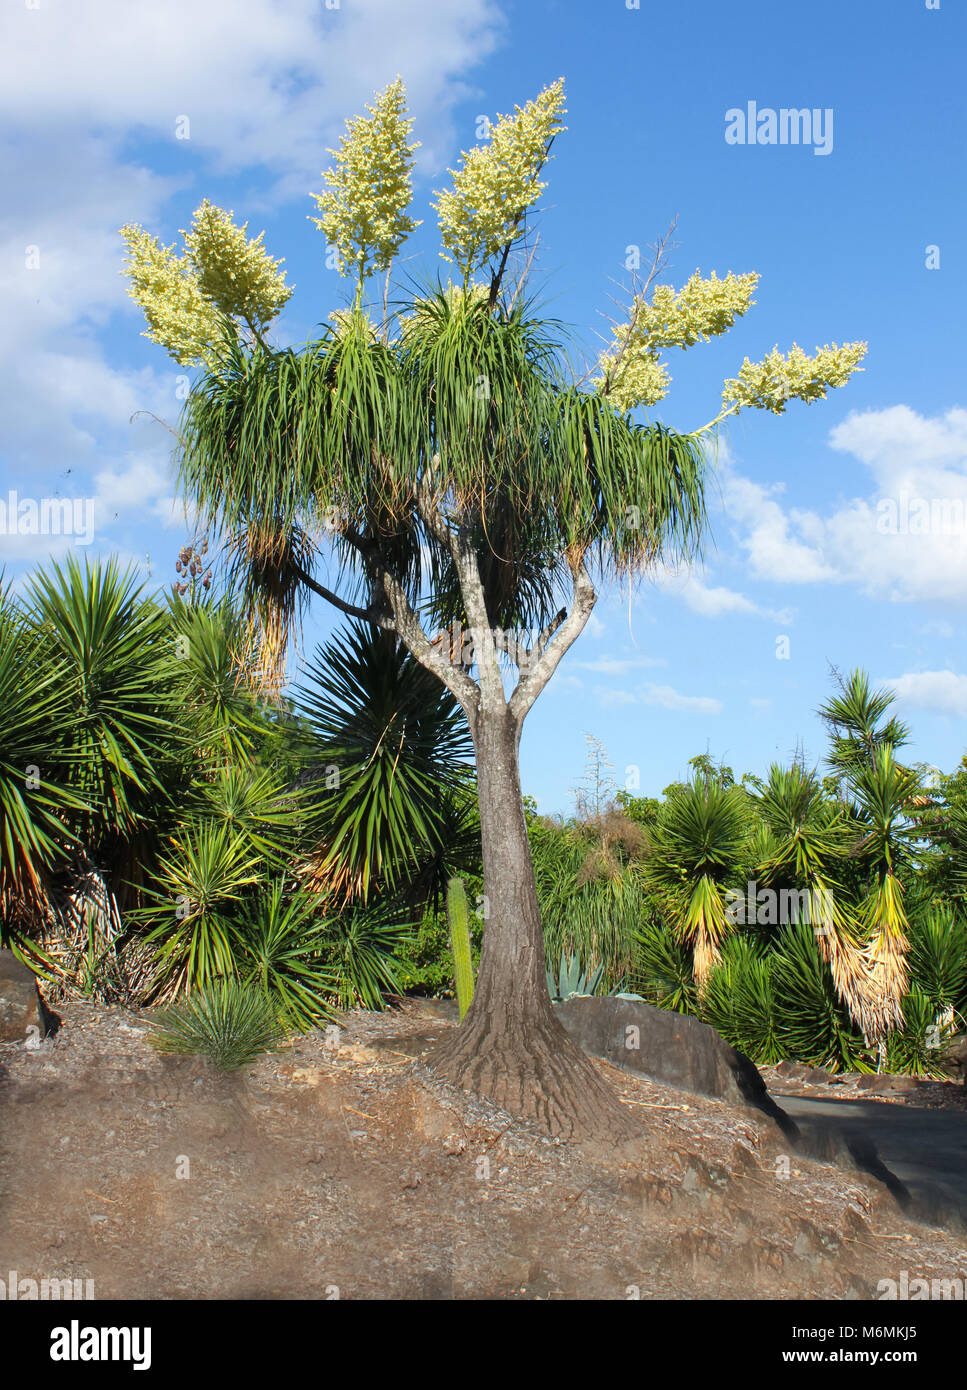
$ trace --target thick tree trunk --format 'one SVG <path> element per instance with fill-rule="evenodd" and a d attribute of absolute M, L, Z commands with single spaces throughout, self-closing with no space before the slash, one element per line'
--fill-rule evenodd
<path fill-rule="evenodd" d="M 486 920 L 479 975 L 472 1004 L 458 1031 L 433 1053 L 430 1064 L 440 1077 L 491 1100 L 513 1114 L 537 1120 L 552 1135 L 597 1134 L 625 1138 L 637 1132 L 637 1124 L 600 1077 L 588 1057 L 574 1044 L 554 1013 L 547 988 L 544 945 L 519 778 L 519 727 L 505 706 L 480 710 L 473 722 L 482 840 Z"/>

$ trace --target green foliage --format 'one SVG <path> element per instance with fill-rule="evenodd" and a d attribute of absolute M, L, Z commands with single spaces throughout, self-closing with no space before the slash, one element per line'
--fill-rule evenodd
<path fill-rule="evenodd" d="M 471 745 L 464 714 L 446 689 L 395 640 L 359 625 L 321 649 L 309 671 L 311 683 L 302 690 L 301 706 L 315 739 L 316 772 L 307 801 L 310 835 L 318 846 L 313 854 L 316 879 L 340 901 L 369 901 L 376 893 L 391 897 L 420 881 L 425 897 L 437 897 L 453 869 L 476 850 L 475 818 L 468 815 L 465 776 Z"/>
<path fill-rule="evenodd" d="M 230 921 L 247 896 L 247 890 L 260 881 L 258 856 L 243 836 L 234 835 L 228 826 L 196 820 L 177 833 L 169 850 L 161 854 L 154 887 L 145 891 L 149 900 L 137 915 L 147 931 L 146 941 L 156 947 L 160 982 L 176 989 L 202 986 L 219 977 L 235 973 Z"/>
<path fill-rule="evenodd" d="M 563 1001 L 576 996 L 587 996 L 596 994 L 604 977 L 604 967 L 599 964 L 592 972 L 585 969 L 579 956 L 573 954 L 569 956 L 562 953 L 556 975 L 550 956 L 547 961 L 546 972 L 549 993 L 554 1002 Z"/>
<path fill-rule="evenodd" d="M 240 983 L 233 979 L 217 979 L 196 990 L 179 1003 L 157 1012 L 150 1021 L 152 1044 L 159 1052 L 186 1055 L 203 1055 L 222 1071 L 235 1071 L 250 1064 L 267 1051 L 275 1050 L 287 1036 L 285 1026 L 281 1023 L 275 1003 L 256 985 Z"/>
<path fill-rule="evenodd" d="M 447 909 L 450 927 L 455 987 L 460 1019 L 464 1017 L 472 1002 L 474 993 L 474 979 L 469 922 L 469 912 L 465 887 L 462 879 L 455 877 L 449 881 L 447 895 Z"/>
<path fill-rule="evenodd" d="M 697 1013 L 698 1003 L 690 953 L 671 930 L 667 929 L 655 915 L 650 914 L 642 920 L 636 935 L 634 959 L 629 978 L 631 988 L 657 1007 L 690 1014 Z"/>
<path fill-rule="evenodd" d="M 740 788 L 724 785 L 721 779 L 701 775 L 665 802 L 651 833 L 646 879 L 681 942 L 692 948 L 696 984 L 701 994 L 713 966 L 719 961 L 722 943 L 735 926 L 730 913 L 730 893 L 736 882 L 744 880 L 749 854 L 750 820 L 748 797 Z"/>
<path fill-rule="evenodd" d="M 378 1010 L 384 1008 L 384 994 L 400 995 L 395 955 L 411 929 L 411 924 L 388 918 L 379 907 L 355 907 L 346 909 L 329 919 L 323 960 L 335 976 L 334 993 L 338 1006 L 344 1010 L 358 1006 Z"/>
<path fill-rule="evenodd" d="M 158 769 L 168 757 L 174 700 L 160 660 L 168 628 L 164 609 L 142 599 L 134 577 L 121 574 L 116 562 L 86 561 L 83 569 L 71 555 L 62 567 L 55 564 L 37 571 L 27 587 L 26 615 L 40 642 L 44 668 L 53 668 L 64 685 L 73 711 L 69 735 L 56 752 L 63 770 L 69 770 L 76 793 L 90 809 L 80 816 L 80 829 L 87 839 L 127 835 L 152 816 L 161 785 Z"/>
<path fill-rule="evenodd" d="M 49 642 L 13 604 L 8 589 L 0 592 L 0 831 L 0 931 L 5 946 L 18 921 L 25 927 L 33 917 L 48 915 L 52 872 L 63 861 L 71 836 L 67 826 L 72 815 L 87 813 L 90 808 L 69 785 L 71 769 L 63 752 L 73 737 L 75 710 L 64 662 L 49 660 Z"/>
<path fill-rule="evenodd" d="M 295 890 L 281 877 L 273 881 L 267 890 L 248 902 L 232 929 L 233 956 L 241 982 L 258 986 L 289 1025 L 300 1032 L 318 1025 L 334 1014 L 329 1001 L 340 994 L 340 980 L 333 963 L 327 924 L 318 916 L 318 903 L 309 895 Z"/>
<path fill-rule="evenodd" d="M 780 1026 L 773 989 L 771 956 L 761 946 L 747 937 L 730 940 L 724 947 L 720 964 L 713 970 L 702 1004 L 702 1017 L 735 1047 L 759 1065 L 768 1065 L 781 1059 L 785 1055 L 777 1032 Z"/>
<path fill-rule="evenodd" d="M 807 925 L 791 925 L 784 929 L 771 965 L 772 984 L 778 1017 L 776 1031 L 782 1055 L 836 1071 L 868 1071 L 872 1069 L 863 1037 L 851 1022 L 848 1011 L 836 994 L 832 979 L 821 957 L 813 930 Z"/>
<path fill-rule="evenodd" d="M 845 682 L 837 675 L 840 693 L 826 702 L 819 712 L 827 727 L 831 742 L 828 764 L 841 776 L 849 776 L 862 767 L 872 768 L 877 750 L 886 747 L 894 750 L 909 742 L 910 728 L 892 716 L 884 725 L 881 720 L 896 698 L 889 690 L 871 691 L 867 673 L 857 668 Z"/>
<path fill-rule="evenodd" d="M 547 952 L 554 958 L 565 952 L 602 963 L 609 978 L 616 982 L 628 969 L 633 954 L 635 932 L 646 906 L 641 872 L 608 837 L 608 826 L 594 834 L 575 827 L 566 828 L 538 820 L 531 824 L 530 839 L 538 898 Z"/>
<path fill-rule="evenodd" d="M 938 1015 L 936 1005 L 915 982 L 903 999 L 903 1018 L 901 1026 L 890 1032 L 885 1041 L 885 1067 L 886 1071 L 944 1078 L 943 1064 L 945 1052 L 963 1023 L 963 1019 Z"/>
<path fill-rule="evenodd" d="M 908 932 L 910 944 L 909 963 L 912 984 L 928 1001 L 936 1014 L 952 1010 L 958 1015 L 967 1016 L 967 919 L 956 913 L 948 906 L 927 901 L 914 902 L 910 915 Z"/>

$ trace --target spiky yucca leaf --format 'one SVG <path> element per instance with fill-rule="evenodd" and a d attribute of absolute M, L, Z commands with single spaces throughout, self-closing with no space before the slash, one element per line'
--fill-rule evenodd
<path fill-rule="evenodd" d="M 271 882 L 266 892 L 247 902 L 231 929 L 236 968 L 243 983 L 257 985 L 291 1026 L 301 1031 L 318 1025 L 334 1013 L 329 1001 L 338 993 L 337 974 L 327 959 L 329 941 L 326 922 L 318 916 L 318 903 L 280 877 Z"/>
<path fill-rule="evenodd" d="M 317 740 L 317 776 L 308 793 L 310 832 L 320 844 L 310 863 L 309 879 L 341 901 L 367 901 L 375 891 L 395 893 L 446 847 L 440 838 L 447 824 L 445 796 L 459 793 L 471 747 L 465 716 L 443 686 L 392 639 L 359 625 L 320 650 L 301 694 L 301 706 Z"/>
<path fill-rule="evenodd" d="M 646 868 L 648 881 L 666 910 L 678 938 L 692 949 L 695 980 L 700 996 L 719 957 L 722 944 L 735 925 L 730 911 L 730 892 L 748 852 L 749 819 L 745 793 L 736 787 L 724 788 L 714 780 L 698 778 L 664 803 L 652 833 Z"/>
<path fill-rule="evenodd" d="M 48 640 L 31 626 L 14 605 L 8 590 L 0 593 L 0 913 L 4 945 L 20 939 L 22 930 L 49 920 L 53 912 L 51 897 L 53 871 L 66 862 L 66 851 L 73 841 L 70 823 L 93 809 L 70 788 L 73 765 L 68 753 L 74 738 L 76 710 L 69 667 L 63 660 L 52 659 Z"/>

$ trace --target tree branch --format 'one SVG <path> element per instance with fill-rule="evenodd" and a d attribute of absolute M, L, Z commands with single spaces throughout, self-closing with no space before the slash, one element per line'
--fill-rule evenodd
<path fill-rule="evenodd" d="M 561 660 L 582 632 L 598 599 L 582 557 L 569 560 L 572 577 L 574 596 L 570 613 L 558 624 L 558 618 L 551 626 L 551 639 L 541 652 L 526 676 L 520 680 L 509 701 L 510 714 L 520 728 L 530 709 L 556 670 Z"/>
<path fill-rule="evenodd" d="M 385 619 L 385 615 L 380 615 L 374 607 L 364 609 L 349 603 L 318 582 L 297 563 L 293 563 L 293 570 L 301 582 L 313 592 L 347 615 L 376 624 L 387 630 L 395 630 L 393 624 Z"/>
<path fill-rule="evenodd" d="M 424 481 L 416 488 L 416 504 L 419 515 L 436 539 L 449 550 L 455 567 L 474 645 L 474 655 L 479 674 L 479 693 L 487 705 L 494 707 L 505 703 L 503 683 L 496 654 L 496 645 L 490 623 L 476 556 L 471 545 L 449 525 L 433 499 L 428 484 Z"/>
<path fill-rule="evenodd" d="M 479 707 L 480 691 L 477 685 L 465 671 L 446 660 L 430 641 L 399 582 L 385 570 L 380 570 L 379 578 L 395 619 L 394 628 L 415 658 L 440 679 L 458 702 L 472 725 Z"/>

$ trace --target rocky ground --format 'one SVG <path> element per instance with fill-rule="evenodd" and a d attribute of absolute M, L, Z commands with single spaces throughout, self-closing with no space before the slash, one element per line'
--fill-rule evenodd
<path fill-rule="evenodd" d="M 453 1025 L 436 1010 L 411 1002 L 398 1010 L 347 1015 L 337 1031 L 314 1033 L 230 1079 L 196 1059 L 159 1057 L 150 1046 L 142 1018 L 119 1010 L 64 1004 L 59 1034 L 32 1051 L 19 1042 L 0 1045 L 0 1275 L 92 1279 L 95 1298 L 349 1298 L 606 1299 L 649 1298 L 866 1299 L 903 1270 L 928 1278 L 965 1277 L 967 1257 L 962 1236 L 906 1221 L 887 1190 L 870 1175 L 791 1156 L 779 1130 L 761 1113 L 668 1089 L 595 1062 L 641 1123 L 641 1139 L 620 1148 L 550 1142 L 527 1124 L 433 1079 L 419 1060 L 431 1039 Z"/>
<path fill-rule="evenodd" d="M 825 1069 L 792 1062 L 784 1061 L 772 1066 L 758 1069 L 770 1091 L 779 1101 L 786 1095 L 841 1100 L 875 1100 L 879 1102 L 934 1110 L 967 1111 L 967 1087 L 962 1081 L 923 1079 L 908 1076 L 885 1074 L 832 1073 Z"/>

